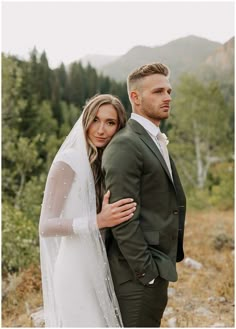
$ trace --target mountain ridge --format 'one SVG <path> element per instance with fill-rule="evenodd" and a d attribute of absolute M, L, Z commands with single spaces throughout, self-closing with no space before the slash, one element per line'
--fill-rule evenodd
<path fill-rule="evenodd" d="M 164 45 L 154 47 L 138 46 L 132 48 L 124 55 L 100 68 L 100 71 L 105 75 L 118 81 L 124 81 L 129 73 L 138 66 L 151 62 L 162 62 L 168 65 L 171 70 L 173 79 L 177 79 L 182 72 L 188 70 L 192 71 L 197 68 L 199 64 L 203 62 L 212 52 L 218 48 L 221 44 L 217 42 L 191 35 L 186 37 L 173 40 Z"/>
<path fill-rule="evenodd" d="M 124 54 L 115 58 L 108 55 L 104 60 L 105 64 L 101 65 L 94 65 L 95 61 L 90 63 L 93 66 L 98 70 L 98 72 L 115 80 L 121 82 L 125 81 L 128 74 L 137 67 L 146 63 L 155 62 L 162 62 L 171 68 L 171 80 L 176 81 L 182 73 L 187 72 L 191 73 L 195 72 L 200 68 L 214 66 L 212 62 L 217 50 L 219 53 L 218 58 L 222 57 L 224 52 L 227 51 L 224 62 L 227 64 L 227 59 L 230 54 L 234 53 L 234 48 L 232 45 L 234 42 L 234 37 L 230 38 L 226 43 L 222 43 L 210 40 L 206 38 L 195 36 L 197 35 L 191 35 L 175 39 L 163 45 L 151 47 L 143 45 L 137 45 L 133 47 Z M 95 57 L 96 59 L 96 55 L 91 55 Z"/>

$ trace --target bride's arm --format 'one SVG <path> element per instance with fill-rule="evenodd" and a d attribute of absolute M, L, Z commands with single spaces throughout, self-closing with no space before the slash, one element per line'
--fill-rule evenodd
<path fill-rule="evenodd" d="M 88 223 L 86 219 L 78 217 L 76 218 L 65 218 L 61 217 L 65 202 L 69 194 L 74 178 L 75 173 L 69 165 L 61 161 L 59 161 L 53 164 L 49 172 L 46 184 L 41 212 L 39 227 L 39 232 L 42 237 L 59 236 L 66 236 L 80 233 L 88 229 Z M 130 219 L 133 215 L 136 208 L 136 203 L 134 203 L 132 199 L 128 198 L 120 200 L 111 204 L 109 202 L 110 192 L 108 191 L 104 196 L 104 198 L 101 212 L 97 216 L 97 224 L 99 229 L 106 227 L 112 227 Z"/>
<path fill-rule="evenodd" d="M 70 235 L 74 234 L 73 227 L 74 218 L 60 218 L 60 216 L 71 188 L 74 178 L 75 173 L 69 165 L 60 161 L 53 164 L 49 172 L 44 193 L 44 197 L 41 212 L 39 227 L 39 232 L 42 237 L 57 236 L 63 236 Z"/>

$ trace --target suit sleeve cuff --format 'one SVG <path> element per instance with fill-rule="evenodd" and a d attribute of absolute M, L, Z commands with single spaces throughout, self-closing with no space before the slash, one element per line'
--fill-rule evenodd
<path fill-rule="evenodd" d="M 136 272 L 136 276 L 139 281 L 144 285 L 146 285 L 156 278 L 157 277 L 159 276 L 159 272 L 155 273 L 151 271 L 150 272 L 146 272 L 142 273 L 141 274 Z"/>

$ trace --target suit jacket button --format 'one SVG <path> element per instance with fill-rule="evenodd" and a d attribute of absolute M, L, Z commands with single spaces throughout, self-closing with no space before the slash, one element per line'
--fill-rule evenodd
<path fill-rule="evenodd" d="M 178 215 L 178 213 L 179 213 L 177 209 L 176 208 L 173 212 L 174 215 Z"/>

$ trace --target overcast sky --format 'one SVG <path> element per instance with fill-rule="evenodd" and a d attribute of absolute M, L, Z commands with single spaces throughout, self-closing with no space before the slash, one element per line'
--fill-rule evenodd
<path fill-rule="evenodd" d="M 39 52 L 46 51 L 50 66 L 55 67 L 62 63 L 67 64 L 89 54 L 123 55 L 135 45 L 155 46 L 164 44 L 176 39 L 192 34 L 223 43 L 229 40 L 234 34 L 234 2 L 216 1 L 176 1 L 168 2 L 154 1 L 150 2 L 138 1 L 83 1 L 66 2 L 62 1 L 30 1 L 24 2 L 18 1 L 12 2 L 3 0 L 2 7 L 2 52 L 14 54 L 27 59 L 30 51 L 35 45 Z"/>

